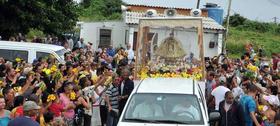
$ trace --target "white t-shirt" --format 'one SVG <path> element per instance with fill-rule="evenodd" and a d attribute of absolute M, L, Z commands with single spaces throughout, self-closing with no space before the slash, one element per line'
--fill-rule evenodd
<path fill-rule="evenodd" d="M 219 103 L 224 100 L 225 93 L 228 91 L 231 91 L 229 89 L 223 86 L 219 86 L 215 88 L 211 93 L 211 95 L 215 97 L 215 110 L 219 110 Z"/>
<path fill-rule="evenodd" d="M 131 49 L 125 51 L 128 53 L 127 59 L 128 57 L 129 62 L 130 61 L 134 58 L 134 51 Z"/>

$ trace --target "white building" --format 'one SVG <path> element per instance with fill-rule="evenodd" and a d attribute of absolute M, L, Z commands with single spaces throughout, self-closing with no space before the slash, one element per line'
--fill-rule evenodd
<path fill-rule="evenodd" d="M 139 19 L 147 16 L 147 11 L 153 9 L 156 13 L 156 17 L 166 17 L 166 11 L 169 7 L 137 5 L 127 3 L 127 7 L 123 14 L 123 20 L 119 21 L 94 22 L 83 22 L 79 23 L 81 28 L 80 37 L 84 38 L 85 42 L 93 42 L 94 49 L 98 49 L 98 45 L 103 46 L 113 45 L 113 47 L 121 47 L 119 46 L 125 47 L 126 44 L 130 42 L 134 49 L 136 49 L 137 36 Z M 205 57 L 212 57 L 221 53 L 222 47 L 223 35 L 225 31 L 225 28 L 219 24 L 214 20 L 208 17 L 207 10 L 203 9 L 202 8 L 202 12 L 204 33 L 203 37 Z M 183 46 L 188 47 L 190 52 L 192 52 L 196 55 L 198 55 L 198 50 L 196 33 L 190 30 L 188 36 L 183 36 L 178 33 L 177 32 L 177 36 L 182 36 L 186 40 L 182 42 Z M 159 42 L 165 38 L 169 35 L 168 31 L 163 29 L 162 31 L 155 31 L 159 34 L 156 34 L 151 33 L 149 39 L 156 42 L 152 43 L 155 45 L 161 44 L 157 42 Z M 185 17 L 190 15 L 192 9 L 188 8 L 179 8 L 173 7 L 176 11 L 176 16 Z"/>

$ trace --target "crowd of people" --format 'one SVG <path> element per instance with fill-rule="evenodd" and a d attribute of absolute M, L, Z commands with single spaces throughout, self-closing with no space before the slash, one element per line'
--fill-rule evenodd
<path fill-rule="evenodd" d="M 107 48 L 100 48 L 94 52 L 88 45 L 79 44 L 79 47 L 73 46 L 69 47 L 69 41 L 63 46 L 69 51 L 64 54 L 66 64 L 60 64 L 51 56 L 41 57 L 30 64 L 19 57 L 13 61 L 8 61 L 0 57 L 0 87 L 1 91 L 0 100 L 0 126 L 8 126 L 64 126 L 116 126 L 118 118 L 124 107 L 128 98 L 134 87 L 134 85 L 132 73 L 134 69 L 134 55 L 130 45 L 125 48 L 113 49 L 112 45 Z"/>
<path fill-rule="evenodd" d="M 206 59 L 207 78 L 206 83 L 206 91 L 207 103 L 209 112 L 218 111 L 220 112 L 221 116 L 219 123 L 220 126 L 280 126 L 280 104 L 279 100 L 280 96 L 279 94 L 280 90 L 280 54 L 272 53 L 272 59 L 265 58 L 262 50 L 255 51 L 252 44 L 247 44 L 244 53 L 239 59 L 229 59 L 226 55 L 222 54 L 211 59 Z M 218 125 L 217 123 L 212 125 Z"/>

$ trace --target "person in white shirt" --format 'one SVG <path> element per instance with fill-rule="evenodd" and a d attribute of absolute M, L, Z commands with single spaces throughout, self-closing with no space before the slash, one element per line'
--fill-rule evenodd
<path fill-rule="evenodd" d="M 128 64 L 132 63 L 131 62 L 134 58 L 134 52 L 132 48 L 131 49 L 131 45 L 130 42 L 127 46 L 127 48 L 126 52 L 128 55 L 127 56 L 128 60 Z"/>
<path fill-rule="evenodd" d="M 212 97 L 209 98 L 212 99 L 213 99 L 214 96 L 215 99 L 215 110 L 219 110 L 219 103 L 224 100 L 225 94 L 227 91 L 231 91 L 226 87 L 226 78 L 223 76 L 222 75 L 219 79 L 220 83 L 220 85 L 214 89 L 211 93 Z"/>
<path fill-rule="evenodd" d="M 158 117 L 162 117 L 163 115 L 163 111 L 162 109 L 158 104 L 154 103 L 154 99 L 152 98 L 146 98 L 145 101 L 137 105 L 134 110 L 132 114 L 133 118 L 141 118 Z"/>
<path fill-rule="evenodd" d="M 185 116 L 189 117 L 189 119 L 197 121 L 198 120 L 200 120 L 200 115 L 198 110 L 192 105 L 191 101 L 186 99 L 187 100 L 182 100 L 182 103 L 181 103 L 177 105 L 172 109 L 172 113 L 175 113 L 175 115 L 180 116 Z"/>
<path fill-rule="evenodd" d="M 244 96 L 244 93 L 242 89 L 239 85 L 241 81 L 239 77 L 235 76 L 234 76 L 232 80 L 232 92 L 234 97 L 238 102 L 239 100 L 240 99 L 243 94 Z"/>

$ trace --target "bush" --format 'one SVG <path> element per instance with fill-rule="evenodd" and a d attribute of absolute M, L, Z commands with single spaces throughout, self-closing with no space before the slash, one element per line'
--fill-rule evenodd
<path fill-rule="evenodd" d="M 44 37 L 45 36 L 43 32 L 37 29 L 34 29 L 33 28 L 29 29 L 29 33 L 28 31 L 26 38 L 29 40 L 32 40 L 35 36 L 38 37 Z"/>

